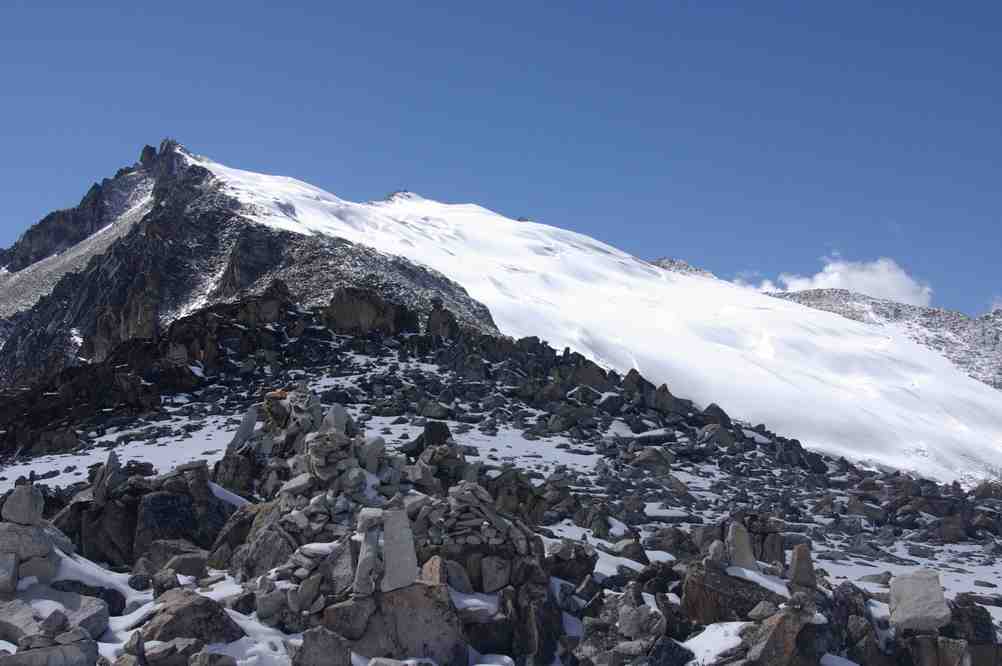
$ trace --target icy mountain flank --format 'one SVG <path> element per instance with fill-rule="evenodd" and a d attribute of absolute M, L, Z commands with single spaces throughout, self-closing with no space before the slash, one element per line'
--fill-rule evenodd
<path fill-rule="evenodd" d="M 809 307 L 834 313 L 850 319 L 898 330 L 917 343 L 939 352 L 972 377 L 995 388 L 1002 389 L 1002 311 L 998 310 L 973 318 L 956 311 L 905 304 L 872 297 L 842 289 L 817 289 L 786 293 L 775 293 L 771 295 L 800 303 Z"/>
<path fill-rule="evenodd" d="M 221 191 L 241 203 L 241 215 L 266 226 L 308 236 L 325 235 L 340 237 L 429 266 L 464 286 L 473 298 L 487 305 L 502 332 L 514 336 L 541 335 L 557 348 L 567 346 L 622 372 L 633 368 L 704 404 L 715 401 L 746 420 L 765 422 L 827 452 L 910 469 L 939 478 L 980 477 L 987 466 L 1002 463 L 1002 394 L 967 376 L 934 350 L 869 325 L 700 275 L 663 269 L 589 237 L 542 224 L 512 220 L 477 205 L 440 203 L 409 193 L 381 201 L 354 204 L 299 180 L 232 169 L 202 157 L 190 158 L 221 182 Z"/>

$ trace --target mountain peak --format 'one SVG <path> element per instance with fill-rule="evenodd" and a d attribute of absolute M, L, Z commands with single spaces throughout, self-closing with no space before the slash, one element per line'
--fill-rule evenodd
<path fill-rule="evenodd" d="M 689 275 L 699 276 L 703 277 L 716 278 L 716 275 L 711 272 L 701 268 L 695 267 L 685 260 L 669 257 L 662 257 L 651 262 L 652 264 L 669 271 Z"/>

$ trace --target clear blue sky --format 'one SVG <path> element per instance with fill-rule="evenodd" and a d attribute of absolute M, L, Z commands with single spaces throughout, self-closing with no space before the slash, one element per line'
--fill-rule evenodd
<path fill-rule="evenodd" d="M 832 252 L 854 262 L 890 257 L 918 280 L 933 286 L 933 304 L 975 313 L 1002 295 L 1002 3 L 925 3 L 923 7 L 878 9 L 861 2 L 740 3 L 738 7 L 698 2 L 562 3 L 317 3 L 296 8 L 202 1 L 77 7 L 77 3 L 5 2 L 0 12 L 0 245 L 7 245 L 49 210 L 75 205 L 90 183 L 137 159 L 141 146 L 173 135 L 195 151 L 235 166 L 299 177 L 352 200 L 370 199 L 403 187 L 440 200 L 479 203 L 502 212 L 584 232 L 644 257 L 677 256 L 727 277 L 753 274 L 774 279 L 780 271 L 812 276 Z"/>

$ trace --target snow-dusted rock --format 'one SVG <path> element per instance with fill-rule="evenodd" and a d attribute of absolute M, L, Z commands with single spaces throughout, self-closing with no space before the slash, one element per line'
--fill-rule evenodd
<path fill-rule="evenodd" d="M 107 629 L 109 622 L 109 613 L 107 604 L 102 600 L 97 598 L 54 589 L 46 585 L 34 584 L 19 593 L 19 598 L 29 603 L 56 605 L 64 612 L 71 626 L 77 626 L 83 629 L 96 641 Z"/>
<path fill-rule="evenodd" d="M 897 575 L 890 581 L 890 623 L 901 631 L 911 629 L 921 631 L 934 631 L 950 622 L 951 612 L 946 602 L 941 585 L 939 574 L 929 569 L 920 569 L 909 574 Z"/>
<path fill-rule="evenodd" d="M 44 508 L 44 498 L 40 490 L 33 485 L 18 485 L 8 497 L 4 503 L 0 514 L 3 520 L 25 525 L 37 525 L 41 522 Z"/>

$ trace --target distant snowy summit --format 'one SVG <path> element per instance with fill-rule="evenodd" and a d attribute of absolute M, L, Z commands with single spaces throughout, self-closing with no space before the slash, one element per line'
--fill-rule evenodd
<path fill-rule="evenodd" d="M 939 352 L 974 379 L 1002 390 L 1002 310 L 997 309 L 974 318 L 952 310 L 912 305 L 868 296 L 842 289 L 815 289 L 796 292 L 777 292 L 770 295 L 802 304 L 809 307 L 834 313 L 853 320 L 897 330 L 919 344 Z"/>
<path fill-rule="evenodd" d="M 662 257 L 651 262 L 652 264 L 669 271 L 686 275 L 698 276 L 712 278 L 718 277 L 709 271 L 692 265 L 686 261 L 680 259 L 668 257 Z"/>

